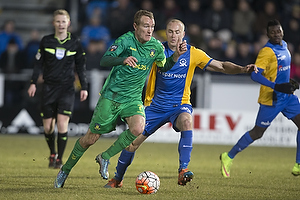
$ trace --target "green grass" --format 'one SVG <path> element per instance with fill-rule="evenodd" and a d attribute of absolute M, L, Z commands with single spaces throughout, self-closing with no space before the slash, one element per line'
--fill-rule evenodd
<path fill-rule="evenodd" d="M 222 177 L 220 173 L 219 153 L 230 150 L 230 146 L 204 145 L 195 144 L 189 168 L 195 175 L 194 180 L 184 187 L 177 185 L 177 175 L 178 161 L 177 144 L 144 143 L 136 153 L 136 157 L 126 173 L 123 187 L 116 189 L 107 189 L 102 187 L 108 182 L 102 179 L 98 173 L 98 166 L 94 160 L 95 156 L 112 144 L 115 139 L 102 138 L 87 151 L 71 172 L 63 188 L 57 190 L 53 186 L 53 182 L 59 170 L 47 168 L 49 152 L 43 136 L 17 135 L 6 135 L 0 134 L 0 199 L 103 199 L 108 200 L 119 199 L 159 199 L 181 199 L 185 200 L 204 199 L 231 199 L 246 200 L 257 199 L 262 200 L 273 199 L 299 199 L 299 185 L 300 179 L 291 175 L 291 170 L 295 161 L 295 148 L 249 147 L 235 158 L 231 172 L 231 178 L 227 179 Z M 154 171 L 161 178 L 161 187 L 155 195 L 140 195 L 135 188 L 135 177 L 144 170 Z M 78 137 L 70 137 L 67 146 L 63 160 L 65 162 Z M 113 176 L 118 155 L 110 159 L 109 173 Z"/>

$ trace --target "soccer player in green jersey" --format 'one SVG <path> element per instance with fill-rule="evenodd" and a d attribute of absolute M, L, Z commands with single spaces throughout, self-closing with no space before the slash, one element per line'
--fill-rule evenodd
<path fill-rule="evenodd" d="M 68 159 L 59 172 L 54 183 L 55 188 L 62 188 L 71 170 L 75 165 L 86 150 L 97 141 L 102 134 L 109 133 L 115 129 L 118 118 L 126 122 L 129 128 L 120 134 L 117 140 L 105 151 L 96 156 L 96 161 L 100 166 L 99 172 L 102 177 L 107 180 L 109 176 L 108 169 L 109 159 L 121 151 L 129 145 L 143 132 L 145 125 L 145 115 L 142 100 L 142 91 L 147 77 L 154 61 L 161 71 L 167 71 L 176 63 L 180 55 L 187 51 L 186 42 L 182 42 L 178 40 L 176 50 L 173 55 L 168 58 L 165 57 L 163 46 L 159 41 L 152 37 L 155 24 L 153 13 L 145 10 L 139 10 L 135 15 L 133 24 L 134 32 L 127 32 L 116 40 L 110 47 L 104 55 L 100 63 L 102 66 L 113 67 L 100 93 L 101 95 L 97 104 L 87 133 L 77 141 Z"/>

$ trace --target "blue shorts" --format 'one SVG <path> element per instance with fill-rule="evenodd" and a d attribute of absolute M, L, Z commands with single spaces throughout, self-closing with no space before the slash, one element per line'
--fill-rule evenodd
<path fill-rule="evenodd" d="M 276 102 L 276 104 L 272 106 L 260 105 L 256 120 L 256 126 L 263 127 L 267 128 L 278 114 L 281 112 L 284 116 L 290 119 L 294 118 L 296 115 L 300 114 L 300 105 L 298 97 L 295 95 L 288 95 L 285 99 L 285 100 L 278 102 Z"/>
<path fill-rule="evenodd" d="M 151 105 L 145 108 L 146 119 L 146 123 L 145 130 L 143 133 L 143 135 L 148 137 L 152 134 L 163 125 L 167 123 L 167 122 L 171 122 L 173 125 L 173 129 L 177 132 L 181 131 L 180 130 L 176 128 L 176 120 L 179 115 L 184 112 L 188 113 L 192 115 L 193 110 L 191 105 L 187 104 L 185 104 L 173 107 L 164 107 L 163 105 L 159 105 L 155 104 L 152 101 Z"/>

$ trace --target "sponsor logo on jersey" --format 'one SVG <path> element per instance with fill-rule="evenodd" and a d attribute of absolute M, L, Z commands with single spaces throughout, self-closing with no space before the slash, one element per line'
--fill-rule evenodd
<path fill-rule="evenodd" d="M 137 51 L 135 48 L 131 47 L 130 48 L 131 50 L 136 51 Z"/>
<path fill-rule="evenodd" d="M 187 65 L 187 62 L 185 58 L 181 58 L 179 61 L 179 66 L 184 67 L 188 66 Z"/>
<path fill-rule="evenodd" d="M 290 66 L 285 66 L 279 65 L 278 67 L 278 71 L 286 71 L 290 69 Z"/>
<path fill-rule="evenodd" d="M 57 47 L 56 52 L 55 54 L 57 59 L 60 60 L 64 57 L 65 53 L 65 49 L 59 48 L 58 49 Z"/>
<path fill-rule="evenodd" d="M 284 60 L 286 57 L 286 55 L 284 55 L 278 54 L 278 60 Z"/>
<path fill-rule="evenodd" d="M 175 78 L 186 78 L 186 74 L 175 74 L 163 72 L 159 72 L 162 76 L 166 77 Z"/>
<path fill-rule="evenodd" d="M 154 57 L 155 55 L 155 49 L 151 49 L 150 52 L 150 57 Z"/>
<path fill-rule="evenodd" d="M 113 52 L 111 51 L 115 51 L 118 47 L 117 45 L 112 45 L 109 50 L 109 51 Z"/>
<path fill-rule="evenodd" d="M 95 123 L 94 130 L 99 131 L 101 126 L 99 123 Z"/>

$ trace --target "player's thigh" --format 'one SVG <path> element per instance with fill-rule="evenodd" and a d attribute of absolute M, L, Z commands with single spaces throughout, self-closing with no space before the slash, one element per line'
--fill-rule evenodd
<path fill-rule="evenodd" d="M 121 110 L 120 108 L 120 104 L 102 97 L 100 97 L 96 106 L 89 126 L 90 130 L 92 133 L 103 134 L 108 133 L 114 130 L 116 126 L 119 115 Z"/>
<path fill-rule="evenodd" d="M 172 114 L 172 111 L 165 112 L 167 111 L 163 110 L 162 105 L 155 105 L 152 103 L 151 105 L 146 107 L 145 109 L 146 121 L 145 132 L 144 130 L 143 135 L 147 136 L 147 137 L 154 133 L 155 131 L 168 122 L 169 122 L 169 119 Z"/>
<path fill-rule="evenodd" d="M 180 131 L 191 130 L 192 128 L 192 114 L 193 110 L 191 105 L 187 104 L 177 106 L 173 113 L 171 117 L 170 116 L 170 121 L 173 125 L 173 129 L 178 132 Z"/>
<path fill-rule="evenodd" d="M 289 119 L 292 119 L 293 118 L 299 114 L 300 114 L 300 105 L 298 97 L 294 95 L 290 95 L 292 96 L 289 96 L 289 100 L 285 103 L 285 106 L 283 110 L 282 109 L 282 113 Z"/>
<path fill-rule="evenodd" d="M 145 127 L 145 114 L 144 107 L 141 101 L 135 101 L 131 102 L 125 103 L 120 106 L 121 108 L 120 115 L 121 119 L 127 123 L 132 134 L 136 135 L 137 136 L 142 133 Z"/>
<path fill-rule="evenodd" d="M 282 111 L 282 107 L 277 105 L 272 106 L 260 105 L 259 110 L 257 116 L 255 125 L 257 126 L 266 128 L 270 126 L 271 123 L 278 114 Z"/>
<path fill-rule="evenodd" d="M 286 106 L 282 112 L 284 116 L 285 116 L 289 119 L 293 119 L 291 120 L 296 124 L 299 129 L 300 127 L 300 105 L 298 97 L 294 95 L 291 95 L 287 104 L 286 105 Z"/>

